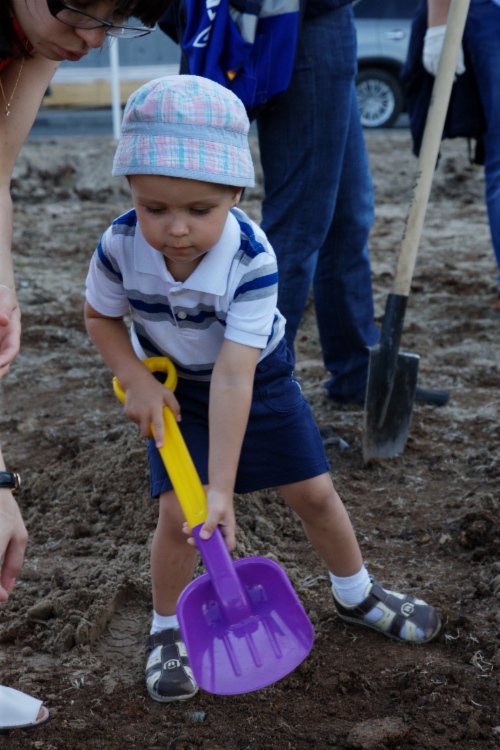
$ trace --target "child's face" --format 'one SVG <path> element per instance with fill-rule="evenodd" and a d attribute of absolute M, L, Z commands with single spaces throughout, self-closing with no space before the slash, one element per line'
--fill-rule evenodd
<path fill-rule="evenodd" d="M 221 237 L 230 209 L 238 204 L 243 189 L 194 180 L 156 175 L 132 175 L 129 179 L 133 200 L 141 230 L 147 242 L 164 255 L 168 270 L 178 280 L 185 280 L 194 270 L 201 261 L 204 254 L 212 248 Z"/>

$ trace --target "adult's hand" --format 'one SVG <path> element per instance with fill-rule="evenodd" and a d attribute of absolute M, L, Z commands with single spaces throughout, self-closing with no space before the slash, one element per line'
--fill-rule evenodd
<path fill-rule="evenodd" d="M 424 67 L 431 75 L 436 76 L 441 55 L 446 29 L 446 25 L 438 25 L 427 29 L 424 39 L 422 62 Z M 466 71 L 462 44 L 459 49 L 455 73 L 457 76 L 462 74 Z"/>
<path fill-rule="evenodd" d="M 10 365 L 19 352 L 20 347 L 21 325 L 21 315 L 15 293 L 7 287 L 0 285 L 0 379 L 7 374 Z"/>
<path fill-rule="evenodd" d="M 10 490 L 6 489 L 0 489 L 0 601 L 7 601 L 9 592 L 14 586 L 16 578 L 22 567 L 28 536 L 19 508 Z"/>

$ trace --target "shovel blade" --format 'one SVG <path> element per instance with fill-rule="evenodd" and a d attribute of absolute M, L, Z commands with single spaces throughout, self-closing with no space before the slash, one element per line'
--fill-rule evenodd
<path fill-rule="evenodd" d="M 377 347 L 370 349 L 368 381 L 364 415 L 363 458 L 365 463 L 375 458 L 391 458 L 402 452 L 406 443 L 410 429 L 418 374 L 419 355 L 411 353 L 398 352 L 394 369 L 388 372 L 386 354 Z"/>
<path fill-rule="evenodd" d="M 232 562 L 250 603 L 250 613 L 238 622 L 231 622 L 225 617 L 210 576 L 205 574 L 192 581 L 182 593 L 177 605 L 178 618 L 194 677 L 204 691 L 221 695 L 241 694 L 264 688 L 289 674 L 308 656 L 314 641 L 314 629 L 285 572 L 276 562 L 263 557 L 249 557 Z"/>

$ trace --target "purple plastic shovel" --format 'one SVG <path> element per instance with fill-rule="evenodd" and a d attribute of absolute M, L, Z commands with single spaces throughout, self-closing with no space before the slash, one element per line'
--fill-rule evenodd
<path fill-rule="evenodd" d="M 200 687 L 208 692 L 224 695 L 247 693 L 268 686 L 292 672 L 308 656 L 314 641 L 314 629 L 285 572 L 275 561 L 261 557 L 249 557 L 233 561 L 218 527 L 209 540 L 200 539 L 199 533 L 207 516 L 206 495 L 176 421 L 169 409 L 164 408 L 165 440 L 160 453 L 185 516 L 191 528 L 207 572 L 195 579 L 184 589 L 177 603 L 177 615 L 194 676 Z M 176 369 L 166 357 L 143 360 L 150 372 L 167 372 L 166 386 L 174 391 L 177 381 Z M 125 395 L 115 377 L 113 385 L 116 394 L 123 403 Z"/>
<path fill-rule="evenodd" d="M 195 679 L 204 690 L 217 694 L 237 694 L 257 690 L 275 682 L 293 671 L 310 652 L 314 639 L 314 630 L 286 574 L 276 562 L 263 557 L 248 557 L 232 562 L 219 529 L 207 541 L 199 538 L 201 524 L 192 530 L 207 572 L 188 585 L 178 600 L 177 613 Z"/>

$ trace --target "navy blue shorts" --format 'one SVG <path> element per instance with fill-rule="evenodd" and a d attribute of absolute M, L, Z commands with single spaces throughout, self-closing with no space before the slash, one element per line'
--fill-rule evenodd
<path fill-rule="evenodd" d="M 302 394 L 299 383 L 293 376 L 293 358 L 283 339 L 274 352 L 257 364 L 251 410 L 242 448 L 235 486 L 235 493 L 247 493 L 306 480 L 329 471 L 330 466 L 326 457 L 322 440 L 308 403 Z M 179 426 L 203 485 L 208 484 L 208 411 L 210 383 L 179 378 L 175 394 L 181 406 L 182 419 Z M 150 489 L 152 497 L 158 497 L 161 493 L 173 489 L 154 441 L 150 440 L 148 444 L 148 455 L 150 466 Z"/>

